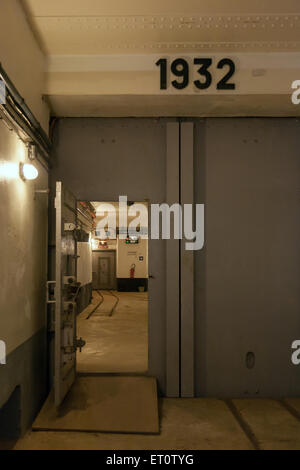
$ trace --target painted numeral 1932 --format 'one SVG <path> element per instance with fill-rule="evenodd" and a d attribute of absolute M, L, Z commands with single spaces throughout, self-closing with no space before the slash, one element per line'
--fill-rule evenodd
<path fill-rule="evenodd" d="M 189 84 L 190 80 L 190 69 L 189 64 L 184 58 L 178 58 L 171 62 L 170 71 L 177 78 L 171 81 L 172 86 L 178 90 L 186 88 Z M 198 89 L 203 90 L 209 88 L 212 83 L 212 75 L 210 70 L 209 70 L 213 62 L 211 58 L 194 58 L 194 65 L 197 66 L 197 72 L 199 76 L 198 80 L 194 80 L 194 84 Z M 231 90 L 235 89 L 235 83 L 229 82 L 235 72 L 235 64 L 230 58 L 222 58 L 217 64 L 217 68 L 220 69 L 227 68 L 227 71 L 221 80 L 220 79 L 215 87 L 219 90 Z M 155 64 L 160 67 L 160 90 L 166 90 L 168 86 L 167 80 L 168 70 L 168 62 L 166 58 L 161 58 Z"/>

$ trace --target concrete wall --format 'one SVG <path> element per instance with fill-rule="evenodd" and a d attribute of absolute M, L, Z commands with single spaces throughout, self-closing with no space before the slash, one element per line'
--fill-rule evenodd
<path fill-rule="evenodd" d="M 36 41 L 24 14 L 20 1 L 16 0 L 1 0 L 0 11 L 0 61 L 6 72 L 41 124 L 46 132 L 48 132 L 49 114 L 48 104 L 42 99 L 45 85 L 45 59 Z"/>
<path fill-rule="evenodd" d="M 133 264 L 135 264 L 135 278 L 148 278 L 148 240 L 140 239 L 138 244 L 126 244 L 124 239 L 118 239 L 117 248 L 117 278 L 130 278 L 130 269 Z"/>
<path fill-rule="evenodd" d="M 0 365 L 0 409 L 11 397 L 12 401 L 16 395 L 21 402 L 14 405 L 21 408 L 18 429 L 9 430 L 16 434 L 23 432 L 30 425 L 41 405 L 46 393 L 47 381 L 45 286 L 47 278 L 47 251 L 48 197 L 44 194 L 37 195 L 34 199 L 34 189 L 48 189 L 48 173 L 41 165 L 34 162 L 39 171 L 39 178 L 34 182 L 23 182 L 18 175 L 18 163 L 26 160 L 25 147 L 14 132 L 8 130 L 4 123 L 0 122 L 0 276 L 1 280 L 0 299 L 0 339 L 5 341 L 7 346 L 7 365 Z M 48 106 L 42 99 L 45 77 L 44 69 L 45 63 L 44 57 L 37 44 L 29 26 L 19 1 L 15 0 L 1 0 L 0 29 L 0 61 L 6 72 L 47 133 L 48 132 L 49 114 Z M 7 178 L 7 161 L 11 166 L 11 178 Z M 5 420 L 10 419 L 6 412 L 15 407 L 5 407 Z"/>
<path fill-rule="evenodd" d="M 1 219 L 0 268 L 1 287 L 0 294 L 0 326 L 1 338 L 5 340 L 8 354 L 27 340 L 45 325 L 45 292 L 47 249 L 47 217 L 48 197 L 44 194 L 34 194 L 35 189 L 46 189 L 48 185 L 48 173 L 37 161 L 33 162 L 39 172 L 38 180 L 25 182 L 18 176 L 18 163 L 26 160 L 26 148 L 14 132 L 11 132 L 2 121 L 0 127 L 0 221 Z M 7 166 L 5 162 L 9 162 L 16 171 L 11 178 L 5 177 Z"/>
<path fill-rule="evenodd" d="M 0 127 L 0 269 L 1 288 L 0 293 L 0 339 L 7 343 L 7 365 L 0 365 L 0 407 L 6 402 L 16 386 L 21 385 L 22 420 L 22 430 L 30 424 L 30 420 L 37 410 L 45 391 L 46 352 L 45 343 L 46 337 L 45 290 L 47 267 L 48 196 L 44 194 L 35 195 L 34 189 L 48 189 L 48 172 L 37 162 L 33 162 L 39 172 L 38 179 L 33 182 L 21 180 L 18 173 L 19 162 L 27 161 L 25 147 L 14 132 L 10 131 L 2 121 Z"/>

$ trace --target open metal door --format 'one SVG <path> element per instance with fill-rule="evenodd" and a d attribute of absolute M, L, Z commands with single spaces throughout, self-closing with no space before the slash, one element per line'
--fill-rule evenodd
<path fill-rule="evenodd" d="M 76 351 L 77 347 L 76 340 L 76 292 L 79 288 L 76 277 L 77 273 L 77 244 L 76 240 L 77 218 L 77 201 L 73 194 L 65 188 L 61 182 L 56 182 L 56 189 L 55 205 L 56 213 L 56 283 L 55 296 L 56 300 L 55 307 L 55 342 L 54 381 L 55 403 L 57 407 L 61 404 L 64 398 L 74 382 L 76 375 Z"/>

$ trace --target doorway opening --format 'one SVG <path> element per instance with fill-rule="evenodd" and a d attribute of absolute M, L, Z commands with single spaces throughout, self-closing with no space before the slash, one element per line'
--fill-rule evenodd
<path fill-rule="evenodd" d="M 120 212 L 124 213 L 129 224 L 135 203 L 126 203 L 124 209 L 116 214 L 115 203 L 102 203 L 110 208 L 99 214 L 99 203 L 78 201 L 62 182 L 57 181 L 55 200 L 56 219 L 55 268 L 56 274 L 54 300 L 52 282 L 48 283 L 48 304 L 55 314 L 54 333 L 54 387 L 33 425 L 34 430 L 51 430 L 88 432 L 159 433 L 156 377 L 144 377 L 148 371 L 148 232 L 148 212 L 146 203 L 139 203 L 144 221 L 136 226 L 136 236 L 131 232 L 132 224 L 128 226 L 128 235 L 123 238 L 124 225 L 119 224 Z M 108 211 L 115 214 L 114 236 L 105 237 L 99 228 Z"/>
<path fill-rule="evenodd" d="M 145 375 L 148 370 L 148 239 L 142 236 L 148 229 L 148 220 L 147 227 L 137 227 L 138 235 L 134 236 L 129 233 L 126 225 L 126 235 L 122 226 L 118 202 L 80 201 L 77 205 L 78 212 L 77 217 L 81 235 L 77 245 L 77 279 L 81 286 L 81 294 L 78 298 L 77 333 L 77 338 L 82 338 L 85 342 L 85 346 L 77 352 L 77 372 L 81 373 L 138 374 Z M 102 225 L 108 231 L 108 224 L 104 226 L 104 219 L 109 221 L 114 214 L 116 223 L 114 233 L 109 233 L 106 238 L 98 227 Z M 135 204 L 143 204 L 148 210 L 148 205 L 145 201 L 141 203 L 127 202 L 126 219 L 129 225 L 135 218 L 131 213 L 130 208 Z"/>

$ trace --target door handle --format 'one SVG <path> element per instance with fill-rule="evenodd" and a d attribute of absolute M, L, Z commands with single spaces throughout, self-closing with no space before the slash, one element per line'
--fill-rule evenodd
<path fill-rule="evenodd" d="M 82 348 L 86 345 L 86 341 L 82 338 L 78 339 L 77 337 L 76 342 L 76 349 L 79 349 L 80 353 L 82 352 Z"/>

